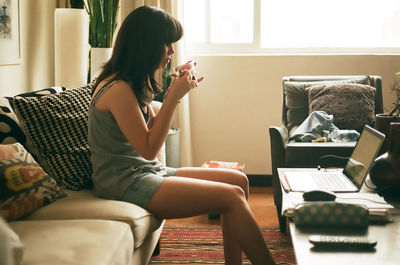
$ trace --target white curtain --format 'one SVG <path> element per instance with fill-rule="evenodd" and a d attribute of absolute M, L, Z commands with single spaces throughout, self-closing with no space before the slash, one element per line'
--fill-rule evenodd
<path fill-rule="evenodd" d="M 183 98 L 178 106 L 177 112 L 172 126 L 180 129 L 180 166 L 192 166 L 193 164 L 192 146 L 190 122 L 189 94 Z M 182 0 L 120 0 L 120 22 L 132 11 L 138 7 L 145 5 L 159 7 L 173 15 L 177 19 L 182 22 Z M 175 53 L 172 59 L 172 68 L 178 65 L 185 63 L 188 60 L 185 58 L 183 46 L 184 41 L 180 40 L 175 47 Z"/>
<path fill-rule="evenodd" d="M 20 27 L 21 60 L 21 77 L 24 79 L 22 85 L 24 90 L 34 90 L 54 85 L 54 11 L 59 1 L 42 1 L 34 0 L 32 1 L 20 1 Z"/>
<path fill-rule="evenodd" d="M 10 77 L 22 79 L 14 82 L 21 84 L 15 91 L 10 91 L 10 95 L 14 95 L 21 92 L 30 91 L 49 87 L 54 85 L 54 14 L 55 8 L 62 8 L 69 7 L 69 0 L 31 0 L 27 1 L 20 1 L 20 38 L 21 60 L 20 65 L 16 66 L 20 75 Z"/>

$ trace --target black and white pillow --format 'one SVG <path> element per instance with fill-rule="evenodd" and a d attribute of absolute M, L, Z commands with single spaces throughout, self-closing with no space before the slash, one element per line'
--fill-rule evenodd
<path fill-rule="evenodd" d="M 83 87 L 74 89 L 70 89 L 57 93 L 39 97 L 23 97 L 19 96 L 15 97 L 13 102 L 16 114 L 22 129 L 26 136 L 26 147 L 31 154 L 33 154 L 37 161 L 46 171 L 51 176 L 61 185 L 67 189 L 78 190 L 92 186 L 91 177 L 92 171 L 90 161 L 90 153 L 87 138 L 88 108 L 90 100 L 91 86 L 88 85 Z"/>
<path fill-rule="evenodd" d="M 16 97 L 40 97 L 52 94 L 54 94 L 65 91 L 66 89 L 65 87 L 59 86 L 53 86 L 55 87 L 51 87 L 33 91 L 29 92 L 22 93 L 15 96 Z"/>
<path fill-rule="evenodd" d="M 0 97 L 0 144 L 10 144 L 18 142 L 24 145 L 26 140 L 25 134 L 20 127 L 19 122 L 15 114 L 13 107 L 13 97 Z M 30 92 L 23 93 L 18 95 L 24 97 L 40 97 L 45 95 L 52 94 L 64 91 L 65 89 L 64 87 L 57 86 Z"/>
<path fill-rule="evenodd" d="M 18 142 L 25 143 L 25 136 L 21 128 L 20 128 L 18 120 L 15 114 L 11 104 L 12 102 L 12 98 L 6 97 L 1 97 L 0 100 L 0 144 L 10 144 Z"/>

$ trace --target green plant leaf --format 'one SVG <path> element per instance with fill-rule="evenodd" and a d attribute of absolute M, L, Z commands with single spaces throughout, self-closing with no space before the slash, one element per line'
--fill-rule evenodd
<path fill-rule="evenodd" d="M 117 24 L 117 14 L 119 6 L 119 0 L 87 0 L 85 4 L 85 8 L 88 14 L 90 19 L 89 34 L 89 42 L 92 47 L 98 47 L 107 48 L 112 47 L 113 38 Z"/>
<path fill-rule="evenodd" d="M 394 92 L 396 97 L 394 102 L 391 104 L 395 106 L 393 108 L 389 113 L 389 115 L 393 115 L 397 113 L 397 115 L 400 115 L 400 85 L 398 80 L 395 80 L 393 84 L 390 89 Z M 400 72 L 396 72 L 396 75 L 399 80 L 400 78 Z"/>

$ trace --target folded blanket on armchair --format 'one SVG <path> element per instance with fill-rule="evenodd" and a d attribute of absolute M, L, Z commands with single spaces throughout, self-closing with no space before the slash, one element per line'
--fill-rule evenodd
<path fill-rule="evenodd" d="M 308 142 L 317 141 L 322 138 L 324 138 L 328 141 L 355 141 L 359 138 L 359 133 L 355 130 L 341 130 L 333 124 L 333 115 L 329 115 L 324 111 L 313 111 L 303 122 L 303 123 L 292 132 L 289 139 L 298 142 Z"/>

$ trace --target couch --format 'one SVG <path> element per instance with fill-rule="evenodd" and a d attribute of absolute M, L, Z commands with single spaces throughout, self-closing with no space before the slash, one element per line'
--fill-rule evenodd
<path fill-rule="evenodd" d="M 118 264 L 147 264 L 152 256 L 157 250 L 157 245 L 164 222 L 144 209 L 126 202 L 102 199 L 94 196 L 91 185 L 90 151 L 87 144 L 87 111 L 92 83 L 80 88 L 68 89 L 61 87 L 48 88 L 11 97 L 0 98 L 0 213 L 0 264 L 54 265 L 59 264 L 105 265 Z M 161 150 L 158 157 L 165 164 L 165 149 Z M 153 103 L 157 110 L 161 103 Z"/>
<path fill-rule="evenodd" d="M 282 195 L 277 169 L 281 168 L 306 167 L 315 167 L 326 164 L 341 167 L 345 160 L 338 157 L 349 157 L 355 146 L 355 142 L 344 142 L 340 143 L 328 142 L 317 143 L 303 142 L 295 142 L 289 138 L 291 134 L 308 116 L 312 110 L 313 106 L 319 106 L 318 110 L 323 110 L 333 115 L 333 122 L 340 129 L 357 129 L 360 133 L 365 123 L 373 126 L 375 114 L 383 113 L 382 84 L 381 76 L 371 75 L 337 75 L 335 76 L 287 76 L 282 78 L 282 124 L 278 126 L 270 126 L 269 130 L 274 196 L 274 200 L 277 210 L 281 232 L 286 232 L 286 218 L 281 215 Z M 331 155 L 338 159 L 320 160 L 324 155 Z"/>

